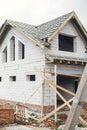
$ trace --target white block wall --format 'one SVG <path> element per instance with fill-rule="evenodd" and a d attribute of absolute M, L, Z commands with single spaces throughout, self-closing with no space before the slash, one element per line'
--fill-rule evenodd
<path fill-rule="evenodd" d="M 75 74 L 75 70 L 77 75 L 77 73 L 80 74 L 78 73 L 82 74 L 84 67 L 85 66 L 81 66 L 67 65 L 57 65 L 57 74 L 59 72 L 60 74 L 60 72 L 68 74 Z M 48 105 L 47 106 L 51 105 L 55 105 L 55 91 L 47 84 L 45 85 L 44 94 L 44 105 Z M 70 91 L 74 92 L 74 84 L 70 84 L 72 83 L 66 81 L 66 86 L 61 86 L 63 87 L 70 90 Z M 47 64 L 45 68 L 45 72 L 46 70 L 49 71 L 54 72 L 54 65 L 52 64 Z M 55 82 L 55 76 L 54 75 L 50 75 L 45 73 L 45 77 L 46 75 L 47 77 L 50 81 Z M 62 91 L 63 96 L 67 97 L 65 98 L 68 99 L 71 97 L 69 94 L 65 93 L 65 95 Z"/>
<path fill-rule="evenodd" d="M 43 82 L 43 80 L 39 74 L 35 71 L 34 66 L 37 66 L 42 69 L 45 67 L 45 58 L 44 54 L 50 54 L 64 56 L 69 56 L 79 58 L 86 58 L 87 56 L 87 55 L 85 52 L 85 46 L 82 39 L 81 38 L 78 33 L 73 26 L 71 22 L 69 22 L 60 32 L 60 33 L 69 35 L 74 36 L 76 36 L 76 44 L 77 48 L 76 52 L 69 52 L 59 51 L 58 48 L 58 34 L 55 36 L 51 42 L 51 49 L 47 49 L 43 50 L 39 47 L 35 45 L 32 41 L 26 38 L 15 30 L 11 29 L 8 33 L 3 41 L 0 45 L 0 75 L 2 78 L 2 82 L 0 82 L 0 98 L 6 99 L 9 100 L 20 101 L 25 102 L 36 88 Z M 55 93 L 51 87 L 48 87 L 50 86 L 46 84 L 44 87 L 44 105 L 54 105 L 55 101 Z M 16 49 L 15 61 L 10 61 L 10 40 L 12 36 L 14 36 L 16 44 L 15 43 Z M 42 95 L 42 89 L 39 89 L 39 90 L 32 98 L 29 103 L 34 104 L 41 105 Z M 25 59 L 18 59 L 18 41 L 22 42 L 25 46 Z M 8 61 L 7 63 L 3 63 L 3 57 L 2 53 L 4 49 L 7 45 L 8 56 Z M 30 75 L 28 74 L 35 74 L 36 76 L 36 81 L 34 82 L 26 81 L 26 75 Z M 16 76 L 16 82 L 13 82 L 9 81 L 9 76 Z M 63 70 L 67 70 L 67 66 L 57 66 L 57 69 Z M 48 78 L 52 81 L 54 82 L 54 76 L 49 76 L 48 74 Z M 46 65 L 47 69 L 48 68 L 52 67 L 54 70 L 54 66 Z M 69 66 L 68 64 L 68 69 L 72 70 L 72 67 L 73 66 Z M 77 65 L 77 69 L 83 70 L 83 68 L 79 68 Z M 73 70 L 75 70 L 75 67 L 73 67 L 74 68 Z"/>
<path fill-rule="evenodd" d="M 43 68 L 45 64 L 45 59 L 43 54 L 42 56 L 42 50 L 41 48 L 37 46 L 28 39 L 23 36 L 23 35 L 12 29 L 8 32 L 8 33 L 3 41 L 0 46 L 0 76 L 2 77 L 2 81 L 0 83 L 0 98 L 10 100 L 16 101 L 20 101 L 25 102 L 29 97 L 36 89 L 38 87 L 42 84 L 43 80 L 42 79 L 33 67 L 37 66 L 42 69 Z M 42 95 L 42 89 L 40 88 L 38 92 L 33 96 L 29 102 L 29 103 L 34 104 L 41 105 Z M 10 40 L 13 35 L 15 38 L 15 48 L 16 52 L 15 57 L 15 61 L 10 61 Z M 21 41 L 25 46 L 25 59 L 18 59 L 18 41 Z M 7 45 L 8 55 L 8 59 L 7 63 L 3 63 L 3 58 L 2 53 L 4 49 Z M 36 76 L 36 81 L 26 81 L 26 75 L 30 75 L 31 74 L 35 74 Z M 16 76 L 16 82 L 9 81 L 9 76 Z"/>
<path fill-rule="evenodd" d="M 46 53 L 60 56 L 70 56 L 68 57 L 72 56 L 70 57 L 81 58 L 87 58 L 87 54 L 84 52 L 86 51 L 84 42 L 83 41 L 79 34 L 74 27 L 71 22 L 68 22 L 64 27 L 59 33 L 59 34 L 63 34 L 76 37 L 75 44 L 75 48 L 76 46 L 75 52 L 70 52 L 62 51 L 58 50 L 59 42 L 58 38 L 58 34 L 52 39 L 51 44 L 52 45 L 50 51 L 48 48 L 48 52 Z"/>

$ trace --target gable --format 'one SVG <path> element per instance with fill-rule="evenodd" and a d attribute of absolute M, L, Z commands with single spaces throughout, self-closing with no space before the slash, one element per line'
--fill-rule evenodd
<path fill-rule="evenodd" d="M 76 36 L 78 36 L 79 35 L 72 23 L 70 20 L 58 33 L 63 33 L 67 35 Z"/>
<path fill-rule="evenodd" d="M 74 38 L 75 42 L 74 43 L 74 51 L 77 52 L 75 51 L 83 52 L 81 51 L 85 52 L 86 49 L 84 48 L 86 47 L 85 42 L 79 33 L 73 25 L 73 23 L 71 21 L 69 22 L 63 27 L 59 33 L 60 34 L 64 34 L 62 35 L 68 36 Z"/>
<path fill-rule="evenodd" d="M 65 27 L 68 22 L 72 22 L 72 23 L 77 31 L 78 31 L 79 34 L 83 39 L 86 45 L 87 45 L 87 33 L 84 27 L 83 26 L 75 13 L 76 12 L 72 12 L 68 17 L 69 18 L 65 19 L 66 20 L 62 23 L 61 24 L 60 26 L 56 28 L 54 32 L 50 34 L 49 38 L 48 36 L 48 41 L 52 40 L 54 36 L 58 33 L 60 32 L 58 31 L 61 31 L 64 27 L 64 25 Z"/>

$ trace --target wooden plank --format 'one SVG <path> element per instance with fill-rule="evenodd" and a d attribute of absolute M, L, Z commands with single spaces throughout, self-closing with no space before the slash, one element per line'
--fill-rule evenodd
<path fill-rule="evenodd" d="M 50 83 L 50 87 L 52 87 L 57 95 L 65 102 L 69 108 L 71 108 L 70 104 L 66 103 L 67 101 L 66 100 L 57 90 L 58 89 L 55 89 Z"/>
<path fill-rule="evenodd" d="M 73 102 L 69 115 L 67 120 L 65 126 L 64 130 L 74 130 L 75 128 L 75 126 L 78 120 L 80 113 L 81 115 L 82 105 L 80 105 L 80 102 L 84 102 L 85 98 L 87 98 L 86 94 L 87 90 L 87 75 L 86 77 L 87 73 L 87 64 L 86 66 L 83 73 L 82 77 L 80 81 L 78 89 L 74 99 Z"/>
<path fill-rule="evenodd" d="M 42 87 L 42 84 L 38 87 L 37 88 L 29 97 L 25 102 L 24 104 L 28 103 L 26 102 L 29 101 L 32 97 L 39 89 L 40 88 Z"/>
<path fill-rule="evenodd" d="M 55 78 L 55 85 L 57 82 L 57 73 L 56 75 L 57 71 L 56 73 L 57 67 L 55 64 L 54 66 Z M 55 92 L 55 109 L 56 111 L 57 105 L 57 94 Z M 55 112 L 55 123 L 57 120 L 57 113 Z M 56 87 L 55 90 L 56 92 Z"/>
<path fill-rule="evenodd" d="M 80 78 L 82 77 L 78 75 L 68 74 L 56 73 L 58 75 L 66 76 L 78 78 Z M 54 75 L 54 72 L 45 71 L 45 73 L 51 74 Z M 41 72 L 43 72 L 42 70 Z"/>
<path fill-rule="evenodd" d="M 44 88 L 45 80 L 43 78 L 42 89 L 42 94 L 41 107 L 41 117 L 43 117 L 43 113 L 44 101 Z M 45 67 L 44 69 L 44 77 L 45 75 Z"/>
<path fill-rule="evenodd" d="M 36 70 L 41 76 L 45 81 L 46 83 L 50 84 L 54 87 L 59 89 L 73 96 L 75 96 L 75 93 L 72 92 L 64 88 L 59 85 L 57 85 L 53 82 L 47 79 L 46 76 L 44 76 L 42 72 L 36 67 L 35 68 Z"/>
<path fill-rule="evenodd" d="M 58 107 L 54 110 L 44 117 L 39 119 L 38 121 L 39 123 L 50 117 L 55 114 L 55 112 L 59 111 L 60 110 L 68 104 L 73 101 L 74 98 L 71 99 L 60 106 Z"/>
<path fill-rule="evenodd" d="M 41 70 L 37 69 L 37 67 L 34 68 L 39 72 L 39 74 L 46 80 L 44 81 L 49 81 L 47 82 L 48 84 L 51 83 L 51 81 L 50 81 L 45 77 L 43 77 L 43 73 L 39 71 Z M 83 117 L 79 117 L 79 119 L 83 124 L 87 126 L 86 120 L 85 122 L 82 118 Z M 40 118 L 40 122 L 46 119 L 46 117 L 48 117 L 47 118 L 51 116 L 52 113 L 48 113 L 50 114 L 48 115 L 45 117 L 44 116 L 41 120 Z M 66 106 L 68 103 L 69 108 L 71 108 L 71 107 L 68 102 L 65 101 Z M 66 90 L 66 89 L 62 91 L 68 92 Z M 73 96 L 75 96 L 74 92 L 73 94 L 72 92 Z M 87 74 L 84 76 L 87 77 Z M 61 109 L 57 109 L 55 110 L 59 110 Z M 53 113 L 54 114 L 56 111 L 53 112 Z M 58 89 L 60 87 L 59 85 Z M 56 84 L 51 84 L 54 85 Z M 55 87 L 57 87 L 56 85 Z M 52 82 L 52 83 L 53 83 L 54 82 Z M 69 92 L 69 94 L 70 94 L 70 93 Z"/>
<path fill-rule="evenodd" d="M 29 118 L 28 119 L 30 118 L 38 121 L 40 119 L 33 117 L 35 116 L 32 116 L 28 115 Z"/>

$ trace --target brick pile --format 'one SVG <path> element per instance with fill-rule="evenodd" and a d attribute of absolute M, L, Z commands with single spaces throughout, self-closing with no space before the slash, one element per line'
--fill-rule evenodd
<path fill-rule="evenodd" d="M 83 115 L 86 120 L 87 118 L 87 105 L 86 103 L 83 107 Z"/>
<path fill-rule="evenodd" d="M 14 110 L 12 109 L 7 109 L 3 108 L 1 109 L 0 110 L 0 125 L 5 124 L 13 124 L 14 122 Z"/>

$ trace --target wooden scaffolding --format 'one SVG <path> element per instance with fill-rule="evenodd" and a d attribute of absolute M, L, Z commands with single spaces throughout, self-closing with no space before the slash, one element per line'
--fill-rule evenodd
<path fill-rule="evenodd" d="M 75 98 L 76 96 L 77 98 L 79 93 L 79 96 L 80 97 L 81 95 L 83 91 L 81 90 L 86 86 L 86 81 L 87 83 L 86 79 L 87 71 L 87 66 L 85 67 L 86 69 L 85 69 L 83 74 L 82 77 L 78 75 L 64 74 L 58 74 L 56 70 L 57 70 L 56 65 L 54 65 L 54 72 L 50 72 L 45 70 L 45 74 L 43 69 L 43 71 L 42 71 L 37 67 L 35 67 L 35 69 L 42 78 L 43 79 L 43 83 L 38 87 L 36 89 L 30 96 L 27 101 L 29 101 L 38 90 L 42 87 L 42 101 L 41 112 L 41 116 L 39 118 L 33 117 L 35 116 L 31 116 L 27 115 L 31 118 L 35 120 L 39 123 L 42 122 L 53 115 L 55 115 L 55 122 L 57 119 L 57 112 L 59 111 L 66 106 L 68 106 L 70 110 L 72 108 L 70 104 L 70 103 L 74 101 L 74 102 L 76 101 Z M 76 94 L 66 89 L 61 86 L 56 84 L 56 76 L 58 75 L 69 76 L 79 78 L 81 78 L 79 85 L 78 89 L 79 88 L 80 89 L 79 92 L 78 92 L 78 90 Z M 55 93 L 55 109 L 49 113 L 47 115 L 43 116 L 43 112 L 44 100 L 43 95 L 44 97 L 43 91 L 44 87 L 44 83 L 48 84 L 53 90 Z M 72 95 L 74 97 L 72 98 L 67 101 L 63 96 L 57 89 L 57 88 L 68 94 Z M 64 103 L 61 105 L 57 107 L 57 103 L 56 101 L 57 95 L 62 99 Z M 49 80 L 46 76 L 46 74 L 49 74 L 47 73 L 54 75 L 55 77 L 55 81 L 53 82 Z M 83 124 L 87 126 L 87 122 L 80 116 L 79 115 L 81 114 L 76 114 L 78 115 L 76 119 L 79 118 L 79 119 Z M 27 108 L 23 106 L 25 110 L 24 109 L 25 113 L 27 112 Z M 67 129 L 65 126 L 65 130 L 72 130 L 70 126 L 70 129 Z M 75 116 L 75 115 L 73 112 L 72 120 L 74 119 L 73 116 Z M 79 100 L 81 98 L 79 98 L 78 101 L 77 106 L 80 101 Z M 74 108 L 76 112 L 76 110 L 78 108 Z M 23 118 L 26 119 L 25 115 Z M 67 121 L 69 124 L 69 120 Z M 18 114 L 15 115 L 19 116 Z M 16 111 L 18 109 L 17 107 Z M 76 123 L 75 121 L 74 125 Z M 66 127 L 67 125 L 67 124 L 66 122 Z M 82 87 L 82 89 L 80 88 Z M 81 106 L 80 108 L 82 108 Z M 21 118 L 21 115 L 20 116 Z"/>

